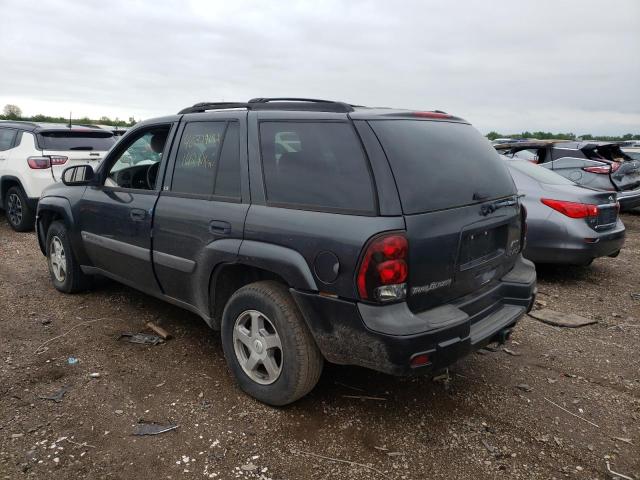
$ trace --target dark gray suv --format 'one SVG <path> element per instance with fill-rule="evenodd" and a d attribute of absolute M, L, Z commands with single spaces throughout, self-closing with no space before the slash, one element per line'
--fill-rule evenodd
<path fill-rule="evenodd" d="M 526 216 L 506 167 L 486 140 L 465 121 L 442 112 L 364 108 L 338 102 L 304 99 L 255 99 L 245 103 L 203 103 L 184 109 L 177 115 L 144 121 L 127 132 L 94 173 L 90 165 L 66 169 L 62 184 L 47 188 L 38 206 L 37 231 L 41 250 L 47 257 L 54 286 L 67 294 L 88 287 L 92 275 L 101 274 L 194 312 L 222 334 L 222 345 L 231 371 L 244 391 L 270 405 L 285 405 L 303 396 L 315 386 L 325 361 L 357 365 L 396 375 L 433 372 L 491 341 L 504 341 L 519 318 L 533 305 L 536 278 L 533 265 L 522 257 Z"/>

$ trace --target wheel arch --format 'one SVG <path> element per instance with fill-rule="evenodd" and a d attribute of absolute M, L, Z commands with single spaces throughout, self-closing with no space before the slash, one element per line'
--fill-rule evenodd
<path fill-rule="evenodd" d="M 26 196 L 25 190 L 20 179 L 18 177 L 11 175 L 5 175 L 0 178 L 0 207 L 5 208 L 4 202 L 7 191 L 12 187 L 15 186 L 19 187 Z"/>
<path fill-rule="evenodd" d="M 73 216 L 70 203 L 66 198 L 58 197 L 44 197 L 39 201 L 38 205 L 36 221 L 36 229 L 39 247 L 42 253 L 46 256 L 46 236 L 51 223 L 57 220 L 62 220 L 66 227 L 71 231 L 74 225 Z"/>

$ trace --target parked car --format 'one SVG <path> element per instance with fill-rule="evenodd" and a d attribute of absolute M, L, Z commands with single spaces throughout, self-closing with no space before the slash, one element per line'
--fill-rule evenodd
<path fill-rule="evenodd" d="M 640 161 L 634 160 L 623 152 L 616 143 L 596 142 L 550 141 L 536 141 L 516 144 L 494 145 L 498 152 L 511 157 L 520 157 L 543 166 L 582 186 L 615 193 L 623 211 L 630 210 L 640 205 Z"/>
<path fill-rule="evenodd" d="M 635 160 L 640 160 L 640 147 L 622 147 L 621 149 L 624 154 Z"/>
<path fill-rule="evenodd" d="M 618 215 L 619 209 L 615 193 L 594 190 L 582 187 L 550 170 L 520 159 L 508 159 L 504 157 L 519 193 L 525 196 L 522 201 L 527 210 L 527 237 L 524 256 L 536 263 L 549 263 L 583 265 L 589 265 L 595 258 L 607 256 L 614 257 L 618 255 L 624 243 L 625 235 L 625 228 Z"/>
<path fill-rule="evenodd" d="M 318 381 L 324 361 L 362 366 L 395 375 L 426 373 L 440 369 L 491 341 L 505 341 L 516 322 L 531 308 L 535 292 L 535 266 L 522 256 L 524 213 L 508 170 L 485 138 L 464 120 L 443 113 L 355 107 L 341 102 L 293 99 L 255 99 L 245 103 L 206 103 L 187 108 L 176 115 L 140 122 L 126 133 L 95 172 L 90 165 L 65 170 L 63 184 L 47 188 L 39 204 L 37 231 L 40 248 L 47 257 L 53 285 L 62 292 L 75 292 L 87 287 L 91 274 L 103 275 L 195 312 L 221 334 L 223 350 L 232 373 L 243 391 L 270 405 L 287 405 L 309 392 Z M 142 143 L 151 145 L 156 157 L 154 163 L 132 166 L 120 160 Z"/>
<path fill-rule="evenodd" d="M 4 208 L 9 225 L 16 231 L 24 231 L 33 229 L 37 203 L 43 189 L 47 186 L 58 181 L 64 168 L 81 164 L 90 164 L 96 166 L 115 142 L 113 134 L 98 128 L 40 123 L 0 121 L 0 208 Z"/>

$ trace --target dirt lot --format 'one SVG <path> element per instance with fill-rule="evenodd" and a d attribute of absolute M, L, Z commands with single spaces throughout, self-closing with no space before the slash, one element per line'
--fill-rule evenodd
<path fill-rule="evenodd" d="M 49 283 L 47 269 L 33 233 L 16 234 L 0 220 L 0 479 L 30 478 L 155 479 L 215 478 L 220 479 L 360 479 L 607 478 L 606 459 L 615 471 L 640 480 L 640 299 L 630 294 L 640 292 L 640 215 L 624 216 L 629 239 L 619 258 L 598 260 L 589 268 L 547 268 L 539 271 L 540 300 L 555 310 L 580 314 L 598 320 L 597 324 L 579 329 L 559 329 L 525 317 L 506 348 L 474 354 L 450 370 L 450 381 L 425 378 L 395 378 L 357 368 L 327 366 L 318 386 L 308 397 L 287 408 L 273 410 L 247 397 L 236 388 L 227 371 L 218 338 L 198 317 L 107 280 L 89 293 L 70 296 L 57 293 Z M 163 345 L 145 346 L 118 341 L 120 332 L 141 332 L 145 320 L 155 320 L 175 337 Z M 156 436 L 132 436 L 139 420 L 178 424 L 179 428 Z M 64 387 L 68 389 L 60 402 L 44 399 Z M 70 366 L 68 357 L 77 357 L 78 363 Z M 379 400 L 347 397 L 365 395 Z"/>

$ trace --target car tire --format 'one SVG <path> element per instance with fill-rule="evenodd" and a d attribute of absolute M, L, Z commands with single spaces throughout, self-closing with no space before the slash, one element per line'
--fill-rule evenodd
<path fill-rule="evenodd" d="M 262 402 L 274 406 L 282 406 L 294 402 L 312 390 L 320 378 L 324 360 L 298 308 L 287 287 L 276 281 L 260 281 L 242 287 L 233 294 L 224 309 L 222 321 L 222 344 L 226 360 L 233 375 L 242 390 Z"/>
<path fill-rule="evenodd" d="M 74 255 L 71 244 L 69 240 L 67 228 L 62 221 L 53 221 L 49 227 L 46 237 L 46 252 L 50 275 L 53 284 L 56 289 L 64 293 L 75 293 L 88 289 L 91 284 L 91 278 L 82 272 L 81 268 Z"/>
<path fill-rule="evenodd" d="M 6 217 L 9 224 L 12 229 L 18 232 L 30 231 L 34 228 L 35 218 L 35 213 L 29 205 L 28 200 L 22 189 L 17 186 L 12 186 L 7 192 L 5 196 L 4 203 Z"/>

